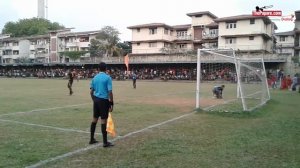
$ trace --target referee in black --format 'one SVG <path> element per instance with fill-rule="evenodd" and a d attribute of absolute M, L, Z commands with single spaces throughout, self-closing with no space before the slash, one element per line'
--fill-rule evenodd
<path fill-rule="evenodd" d="M 67 86 L 69 90 L 69 94 L 72 95 L 73 93 L 72 86 L 75 75 L 74 72 L 70 70 L 68 74 L 69 80 Z"/>
<path fill-rule="evenodd" d="M 107 66 L 103 61 L 99 65 L 100 72 L 92 79 L 90 86 L 90 94 L 93 101 L 93 118 L 90 129 L 91 137 L 90 135 L 90 140 L 89 144 L 93 144 L 98 142 L 94 137 L 94 135 L 98 118 L 101 117 L 101 128 L 103 139 L 103 147 L 109 147 L 113 146 L 113 144 L 107 141 L 107 135 L 106 126 L 108 115 L 108 113 L 113 111 L 113 101 L 112 84 L 112 80 L 110 76 L 106 74 L 106 70 Z"/>

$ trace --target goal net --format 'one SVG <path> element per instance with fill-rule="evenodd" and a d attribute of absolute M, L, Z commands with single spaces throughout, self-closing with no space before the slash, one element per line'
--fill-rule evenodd
<path fill-rule="evenodd" d="M 211 49 L 198 49 L 197 56 L 197 75 L 196 98 L 196 108 L 200 108 L 209 111 L 235 112 L 242 111 L 250 111 L 263 105 L 270 99 L 270 94 L 268 88 L 265 68 L 262 58 L 249 58 L 237 57 L 232 49 L 215 50 Z M 224 88 L 222 90 L 222 84 Z"/>

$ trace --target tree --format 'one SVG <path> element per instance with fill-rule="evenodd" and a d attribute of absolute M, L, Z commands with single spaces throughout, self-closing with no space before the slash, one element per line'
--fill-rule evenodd
<path fill-rule="evenodd" d="M 122 44 L 121 42 L 117 44 L 117 47 L 121 49 L 122 56 L 123 55 L 125 55 L 129 53 L 132 53 L 132 47 L 131 43 L 124 41 Z"/>
<path fill-rule="evenodd" d="M 78 59 L 83 55 L 89 52 L 86 51 L 66 51 L 58 53 L 61 55 L 59 56 L 66 56 L 70 58 L 70 59 L 74 61 Z"/>
<path fill-rule="evenodd" d="M 119 35 L 120 34 L 118 30 L 111 26 L 106 26 L 102 28 L 99 33 L 96 37 L 96 41 L 97 40 L 100 42 L 97 44 L 101 45 L 100 49 L 105 49 L 105 55 L 108 56 L 113 56 L 120 55 L 120 48 L 116 45 L 118 44 L 120 40 Z"/>
<path fill-rule="evenodd" d="M 2 34 L 11 34 L 11 37 L 19 37 L 36 35 L 40 35 L 45 34 L 49 31 L 61 29 L 66 28 L 63 26 L 56 22 L 53 22 L 53 23 L 48 20 L 40 18 L 32 18 L 30 19 L 22 19 L 16 22 L 7 22 L 2 30 Z"/>

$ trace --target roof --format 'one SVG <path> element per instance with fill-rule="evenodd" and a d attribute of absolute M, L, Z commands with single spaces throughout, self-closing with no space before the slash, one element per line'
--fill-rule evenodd
<path fill-rule="evenodd" d="M 172 28 L 172 27 L 163 23 L 148 23 L 150 24 L 145 24 L 130 26 L 126 28 L 130 29 L 145 28 L 150 28 L 159 27 Z"/>
<path fill-rule="evenodd" d="M 261 36 L 267 39 L 271 39 L 271 36 L 265 33 L 251 33 L 249 34 L 242 34 L 228 35 L 223 35 L 220 37 L 226 37 L 224 38 L 229 37 L 242 37 L 257 36 Z"/>
<path fill-rule="evenodd" d="M 74 36 L 85 36 L 90 35 L 97 34 L 101 31 L 99 30 L 95 30 L 97 31 L 91 31 L 77 32 L 71 32 L 61 33 L 57 36 L 59 37 Z"/>
<path fill-rule="evenodd" d="M 171 27 L 174 28 L 176 30 L 186 29 L 191 28 L 191 24 L 186 24 L 182 25 L 175 25 Z"/>
<path fill-rule="evenodd" d="M 50 38 L 49 34 L 46 34 L 42 35 L 36 35 L 32 36 L 18 37 L 11 37 L 5 38 L 1 41 L 15 41 L 26 40 L 39 39 Z"/>
<path fill-rule="evenodd" d="M 214 22 L 211 23 L 204 26 L 206 27 L 210 27 L 212 28 L 216 27 L 217 28 L 218 27 L 218 23 Z"/>
<path fill-rule="evenodd" d="M 266 16 L 254 16 L 250 14 L 245 14 L 243 15 L 239 15 L 226 17 L 214 19 L 215 22 L 219 22 L 234 21 L 241 20 L 256 19 L 262 19 L 266 22 L 264 23 L 271 23 L 271 20 Z"/>
<path fill-rule="evenodd" d="M 275 33 L 275 35 L 280 36 L 289 36 L 289 35 L 292 36 L 290 35 L 294 35 L 295 32 L 293 31 L 288 31 L 284 32 L 281 32 Z"/>
<path fill-rule="evenodd" d="M 201 12 L 187 13 L 187 16 L 193 17 L 192 16 L 198 17 L 197 16 L 207 15 L 214 19 L 219 18 L 210 12 L 208 11 L 203 11 Z"/>

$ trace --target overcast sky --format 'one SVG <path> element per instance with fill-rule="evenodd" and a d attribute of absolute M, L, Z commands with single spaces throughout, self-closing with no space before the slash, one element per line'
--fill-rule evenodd
<path fill-rule="evenodd" d="M 52 22 L 58 22 L 66 27 L 74 27 L 74 31 L 84 31 L 99 30 L 103 27 L 108 25 L 117 28 L 121 34 L 120 36 L 122 41 L 127 40 L 131 40 L 131 31 L 126 28 L 130 26 L 149 23 L 164 23 L 170 25 L 191 24 L 191 18 L 185 14 L 190 13 L 204 11 L 209 11 L 219 17 L 223 17 L 244 14 L 250 14 L 255 8 L 255 6 L 264 6 L 273 5 L 272 10 L 282 10 L 283 15 L 289 15 L 300 9 L 300 0 L 215 0 L 146 0 L 73 0 L 48 0 L 48 19 Z M 4 27 L 5 23 L 12 21 L 16 22 L 20 19 L 37 17 L 37 0 L 0 0 L 0 31 Z M 293 30 L 294 26 L 293 22 L 285 21 L 274 21 L 279 28 L 277 32 Z"/>

